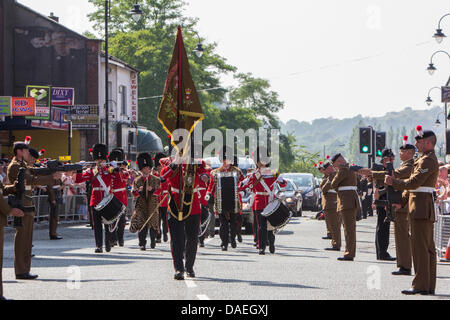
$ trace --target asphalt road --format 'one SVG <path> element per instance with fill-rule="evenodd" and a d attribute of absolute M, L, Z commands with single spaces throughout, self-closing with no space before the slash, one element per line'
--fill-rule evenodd
<path fill-rule="evenodd" d="M 38 274 L 39 278 L 33 281 L 15 280 L 13 266 L 13 234 L 10 230 L 5 233 L 5 242 L 3 278 L 5 296 L 17 300 L 29 299 L 58 300 L 112 300 L 117 299 L 136 300 L 288 300 L 334 299 L 343 300 L 413 299 L 432 300 L 450 299 L 450 263 L 439 263 L 436 296 L 404 296 L 399 291 L 409 288 L 412 280 L 412 276 L 392 276 L 391 272 L 396 269 L 395 262 L 376 261 L 375 257 L 374 236 L 376 216 L 357 223 L 357 255 L 354 262 L 341 262 L 336 259 L 343 253 L 324 251 L 330 241 L 321 239 L 325 234 L 325 222 L 312 219 L 315 213 L 304 212 L 304 217 L 294 218 L 276 237 L 276 253 L 260 256 L 254 247 L 251 235 L 243 235 L 244 240 L 236 249 L 221 252 L 219 237 L 206 239 L 206 248 L 199 248 L 195 265 L 196 278 L 183 281 L 175 281 L 169 243 L 158 244 L 155 250 L 139 251 L 137 236 L 126 231 L 125 248 L 114 247 L 110 253 L 94 254 L 93 232 L 84 225 L 60 226 L 59 232 L 65 239 L 58 241 L 48 241 L 48 229 L 34 230 L 34 252 L 36 256 L 32 261 L 32 273 Z M 391 234 L 390 254 L 395 256 L 394 240 Z"/>

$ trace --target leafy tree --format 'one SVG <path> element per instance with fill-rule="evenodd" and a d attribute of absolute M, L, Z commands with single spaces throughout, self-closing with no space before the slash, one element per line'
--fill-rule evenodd
<path fill-rule="evenodd" d="M 210 89 L 220 87 L 220 75 L 236 71 L 235 67 L 228 64 L 225 59 L 216 53 L 217 43 L 207 44 L 201 39 L 205 51 L 201 59 L 192 53 L 198 42 L 198 38 L 195 33 L 196 19 L 183 16 L 184 1 L 178 0 L 149 0 L 141 1 L 141 8 L 144 14 L 142 19 L 137 23 L 132 20 L 129 12 L 134 2 L 129 0 L 117 0 L 112 2 L 109 42 L 110 54 L 115 56 L 140 70 L 139 87 L 139 124 L 144 126 L 154 131 L 161 137 L 167 136 L 157 119 L 157 114 L 160 105 L 168 68 L 173 51 L 175 38 L 178 24 L 183 27 L 183 34 L 186 50 L 190 56 L 190 62 L 191 72 L 197 89 Z M 217 110 L 210 106 L 212 102 L 222 100 L 226 91 L 221 89 L 200 92 L 200 99 L 203 106 L 208 105 L 204 111 L 207 119 L 217 119 Z M 94 29 L 99 32 L 103 32 L 104 14 L 104 0 L 90 0 L 96 10 L 88 16 L 94 23 Z M 211 116 L 207 112 L 212 112 Z"/>
<path fill-rule="evenodd" d="M 263 122 L 263 124 L 272 128 L 280 128 L 279 120 L 274 114 L 283 109 L 284 104 L 281 100 L 280 102 L 278 93 L 270 90 L 270 84 L 268 80 L 256 78 L 250 73 L 244 74 L 245 73 L 240 73 L 234 76 L 238 80 L 239 84 L 236 88 L 232 88 L 229 95 L 230 99 L 230 103 L 232 107 L 241 107 L 249 109 L 255 115 L 259 117 Z"/>

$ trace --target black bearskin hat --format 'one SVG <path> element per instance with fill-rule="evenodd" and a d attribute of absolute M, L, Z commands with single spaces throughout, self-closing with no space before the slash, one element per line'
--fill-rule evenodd
<path fill-rule="evenodd" d="M 165 158 L 167 157 L 166 155 L 162 153 L 159 153 L 155 155 L 154 162 L 154 166 L 156 167 L 160 165 L 160 160 Z"/>
<path fill-rule="evenodd" d="M 271 161 L 269 152 L 267 148 L 263 146 L 258 146 L 257 149 L 256 154 L 254 157 L 255 163 L 261 162 L 261 163 L 265 165 L 269 165 Z"/>
<path fill-rule="evenodd" d="M 107 146 L 103 144 L 95 144 L 93 148 L 93 159 L 96 160 L 107 160 L 107 155 L 108 153 Z"/>
<path fill-rule="evenodd" d="M 234 155 L 231 148 L 225 145 L 221 150 L 219 153 L 219 158 L 220 162 L 223 162 L 225 160 L 230 160 L 230 162 L 233 162 L 234 158 Z"/>
<path fill-rule="evenodd" d="M 30 147 L 29 150 L 30 155 L 34 158 L 37 159 L 39 159 L 40 155 L 39 157 L 39 152 L 35 149 Z"/>
<path fill-rule="evenodd" d="M 110 153 L 109 157 L 109 161 L 115 161 L 120 162 L 125 160 L 125 154 L 123 150 L 124 149 L 116 148 Z"/>
<path fill-rule="evenodd" d="M 153 161 L 151 155 L 148 153 L 140 153 L 137 158 L 137 162 L 139 170 L 141 170 L 145 167 L 149 167 L 152 168 L 153 166 Z"/>

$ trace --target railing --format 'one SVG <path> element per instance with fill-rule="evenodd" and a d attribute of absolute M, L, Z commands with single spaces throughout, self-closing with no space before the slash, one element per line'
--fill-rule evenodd
<path fill-rule="evenodd" d="M 446 251 L 448 243 L 450 236 L 450 200 L 439 201 L 439 212 L 436 212 L 436 221 L 434 231 L 434 236 L 436 248 L 437 255 L 440 261 L 444 260 L 444 255 Z"/>
<path fill-rule="evenodd" d="M 86 194 L 78 194 L 67 196 L 64 194 L 62 198 L 57 198 L 56 203 L 56 210 L 57 210 L 60 222 L 69 223 L 87 222 L 90 221 L 89 212 L 89 206 L 88 199 Z M 35 216 L 34 220 L 35 224 L 47 223 L 49 221 L 50 213 L 50 204 L 48 200 L 48 195 L 42 195 L 40 190 L 37 195 L 33 196 L 33 201 L 35 205 Z M 128 198 L 127 217 L 130 217 L 133 211 L 134 207 L 133 197 L 129 194 Z M 8 222 L 7 227 L 13 227 L 13 218 L 8 216 Z M 77 188 L 77 193 L 79 193 L 82 188 Z"/>

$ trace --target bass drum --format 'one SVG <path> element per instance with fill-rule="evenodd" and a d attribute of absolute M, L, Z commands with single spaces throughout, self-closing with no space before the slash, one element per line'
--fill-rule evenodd
<path fill-rule="evenodd" d="M 111 225 L 115 223 L 125 212 L 126 206 L 121 203 L 113 194 L 108 194 L 94 209 L 101 214 L 103 224 L 107 225 Z"/>
<path fill-rule="evenodd" d="M 261 214 L 263 216 L 268 220 L 267 230 L 271 231 L 272 230 L 276 230 L 284 227 L 289 221 L 292 215 L 290 211 L 278 198 L 269 203 Z"/>

